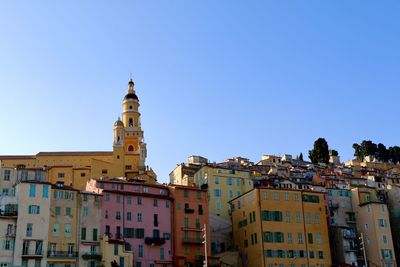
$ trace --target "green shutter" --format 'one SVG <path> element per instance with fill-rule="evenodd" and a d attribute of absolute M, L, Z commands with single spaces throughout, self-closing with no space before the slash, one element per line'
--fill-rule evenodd
<path fill-rule="evenodd" d="M 6 244 L 6 240 L 3 240 L 2 245 L 3 250 L 5 250 Z"/>
<path fill-rule="evenodd" d="M 13 250 L 14 248 L 14 240 L 10 240 L 10 249 Z"/>

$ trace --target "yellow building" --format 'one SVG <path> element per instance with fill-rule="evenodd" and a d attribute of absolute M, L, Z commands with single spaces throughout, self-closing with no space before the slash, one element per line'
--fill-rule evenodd
<path fill-rule="evenodd" d="M 49 225 L 48 236 L 48 243 L 47 260 L 48 266 L 77 266 L 78 260 L 78 248 L 79 248 L 77 240 L 78 204 L 77 197 L 78 199 L 78 191 L 70 187 L 58 185 L 53 185 L 52 188 Z"/>
<path fill-rule="evenodd" d="M 363 235 L 364 243 L 368 266 L 397 266 L 395 258 L 393 242 L 389 217 L 389 211 L 387 207 L 385 193 L 381 192 L 377 192 L 378 191 L 374 188 L 362 186 L 352 189 L 352 204 L 358 231 Z"/>
<path fill-rule="evenodd" d="M 293 190 L 273 188 L 256 188 L 230 201 L 232 212 L 232 223 L 234 240 L 241 256 L 242 265 L 248 267 L 256 267 L 260 266 L 271 267 L 292 267 L 296 266 L 303 267 L 307 266 L 314 267 L 327 267 L 331 265 L 331 260 L 325 204 L 325 194 L 318 192 Z"/>
<path fill-rule="evenodd" d="M 250 171 L 238 170 L 211 165 L 205 165 L 195 173 L 194 178 L 196 185 L 209 188 L 208 189 L 209 210 L 210 214 L 219 216 L 226 219 L 230 220 L 228 201 L 252 189 L 254 184 L 250 178 Z"/>
<path fill-rule="evenodd" d="M 127 250 L 128 244 L 123 241 L 115 240 L 110 240 L 108 236 L 104 235 L 100 242 L 101 251 L 102 257 L 100 266 L 109 267 L 115 266 L 113 264 L 117 264 L 116 266 L 133 267 L 133 258 L 134 254 L 131 250 Z"/>
<path fill-rule="evenodd" d="M 123 100 L 122 120 L 118 119 L 114 125 L 114 134 L 113 151 L 103 151 L 93 152 L 89 151 L 75 152 L 41 152 L 35 155 L 4 156 L 0 156 L 1 167 L 21 169 L 26 168 L 43 168 L 48 170 L 48 180 L 52 183 L 61 183 L 81 190 L 85 189 L 86 184 L 91 178 L 128 177 L 133 177 L 140 178 L 153 184 L 156 180 L 156 175 L 145 163 L 147 155 L 146 143 L 144 143 L 144 133 L 141 127 L 139 107 L 139 101 L 134 88 L 134 83 L 131 79 L 128 84 L 128 90 Z"/>

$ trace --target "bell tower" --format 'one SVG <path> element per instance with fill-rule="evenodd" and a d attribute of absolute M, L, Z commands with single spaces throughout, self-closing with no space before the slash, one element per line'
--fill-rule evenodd
<path fill-rule="evenodd" d="M 145 170 L 145 162 L 147 154 L 146 145 L 144 142 L 144 134 L 141 128 L 140 116 L 139 107 L 140 106 L 138 98 L 135 91 L 135 85 L 131 78 L 128 84 L 128 89 L 126 94 L 123 100 L 122 122 L 124 131 L 122 143 L 123 150 L 124 148 L 126 172 L 127 176 L 137 174 L 142 174 Z"/>

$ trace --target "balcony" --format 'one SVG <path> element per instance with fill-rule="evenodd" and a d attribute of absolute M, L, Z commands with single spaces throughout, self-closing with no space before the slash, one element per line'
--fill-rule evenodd
<path fill-rule="evenodd" d="M 78 258 L 78 252 L 59 251 L 58 251 L 48 251 L 47 256 L 49 258 L 68 258 L 72 259 L 74 258 Z"/>
<path fill-rule="evenodd" d="M 356 224 L 355 218 L 346 218 L 345 221 L 346 219 L 346 223 L 351 224 Z"/>
<path fill-rule="evenodd" d="M 85 260 L 95 260 L 100 261 L 102 258 L 102 254 L 97 252 L 89 252 L 91 253 L 86 253 L 82 255 L 82 258 Z"/>
<path fill-rule="evenodd" d="M 7 230 L 6 233 L 6 237 L 15 237 L 16 235 L 16 230 L 14 229 L 12 230 Z"/>
<path fill-rule="evenodd" d="M 145 239 L 145 243 L 149 245 L 161 245 L 165 244 L 165 238 L 155 237 L 146 237 Z"/>
<path fill-rule="evenodd" d="M 182 243 L 187 244 L 202 244 L 203 242 L 203 240 L 202 239 L 190 238 L 183 238 L 182 241 Z"/>
<path fill-rule="evenodd" d="M 18 215 L 18 211 L 16 210 L 1 210 L 0 208 L 0 217 L 17 217 Z"/>
<path fill-rule="evenodd" d="M 347 252 L 357 252 L 358 250 L 358 248 L 353 245 L 346 245 L 348 246 L 344 246 L 344 250 Z"/>
<path fill-rule="evenodd" d="M 193 213 L 194 213 L 195 210 L 191 208 L 185 208 L 184 212 L 188 214 Z"/>
<path fill-rule="evenodd" d="M 26 249 L 25 248 L 22 252 L 22 253 L 21 257 L 24 258 L 42 258 L 43 256 L 43 252 L 42 250 L 38 251 L 30 251 Z"/>

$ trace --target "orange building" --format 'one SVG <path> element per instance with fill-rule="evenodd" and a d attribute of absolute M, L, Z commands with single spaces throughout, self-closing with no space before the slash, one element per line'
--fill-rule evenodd
<path fill-rule="evenodd" d="M 203 230 L 205 224 L 208 238 L 210 237 L 210 229 L 208 224 L 209 220 L 209 214 L 207 196 L 207 191 L 196 187 L 177 185 L 169 185 L 174 199 L 173 218 L 174 254 L 174 266 L 203 266 L 205 251 L 203 241 Z M 218 261 L 215 257 L 210 257 L 211 253 L 211 246 L 208 239 L 207 242 L 207 253 L 209 266 L 218 266 Z"/>

